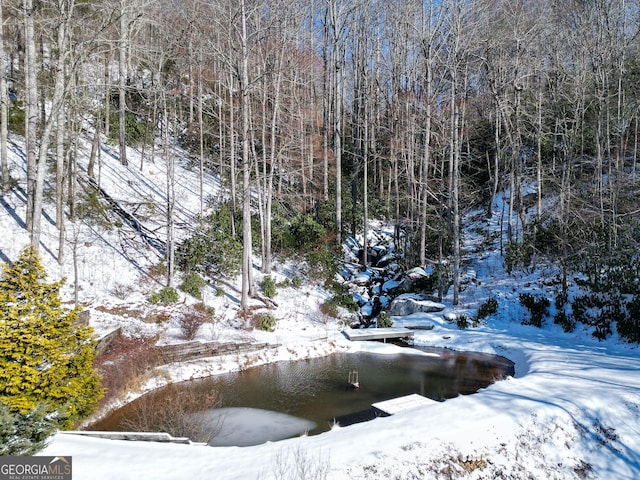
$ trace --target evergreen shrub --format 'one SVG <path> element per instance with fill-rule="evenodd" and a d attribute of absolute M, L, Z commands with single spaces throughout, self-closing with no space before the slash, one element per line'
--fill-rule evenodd
<path fill-rule="evenodd" d="M 526 268 L 530 266 L 532 257 L 532 246 L 529 241 L 526 240 L 522 242 L 514 241 L 508 242 L 505 247 L 505 265 L 507 273 L 510 275 L 515 268 Z"/>
<path fill-rule="evenodd" d="M 561 326 L 564 332 L 569 333 L 575 330 L 576 324 L 575 320 L 571 316 L 567 315 L 564 310 L 559 310 L 554 316 L 554 323 Z"/>
<path fill-rule="evenodd" d="M 183 272 L 198 272 L 205 275 L 215 274 L 232 275 L 240 272 L 242 253 L 242 242 L 232 235 L 232 225 L 233 219 L 230 205 L 222 204 L 212 214 L 201 220 L 192 235 L 180 244 L 176 250 L 176 264 Z"/>
<path fill-rule="evenodd" d="M 26 111 L 24 105 L 22 101 L 14 101 L 16 102 L 11 102 L 8 111 L 8 131 L 16 134 L 21 136 L 25 136 L 25 129 Z"/>
<path fill-rule="evenodd" d="M 263 292 L 266 297 L 271 299 L 275 297 L 276 293 L 276 284 L 274 280 L 269 276 L 267 276 L 263 278 L 262 285 Z"/>
<path fill-rule="evenodd" d="M 156 304 L 161 303 L 167 305 L 176 303 L 179 299 L 179 295 L 175 288 L 169 286 L 165 286 L 159 291 L 152 294 L 149 299 L 149 303 Z"/>
<path fill-rule="evenodd" d="M 629 301 L 626 306 L 627 308 L 627 315 L 624 315 L 623 318 L 619 319 L 617 325 L 617 330 L 619 335 L 631 342 L 640 343 L 640 294 L 635 294 Z"/>
<path fill-rule="evenodd" d="M 469 321 L 467 315 L 463 314 L 457 316 L 456 321 L 457 327 L 460 329 L 466 329 L 470 327 Z"/>
<path fill-rule="evenodd" d="M 393 322 L 389 313 L 387 312 L 382 312 L 378 315 L 377 320 L 377 327 L 380 328 L 388 328 L 392 327 L 393 323 Z"/>
<path fill-rule="evenodd" d="M 497 312 L 498 306 L 498 300 L 494 297 L 490 297 L 482 303 L 478 309 L 476 316 L 476 320 L 480 321 Z"/>
<path fill-rule="evenodd" d="M 182 291 L 198 299 L 202 299 L 202 291 L 206 284 L 205 280 L 196 272 L 191 272 L 186 274 L 180 287 Z"/>
<path fill-rule="evenodd" d="M 523 324 L 532 325 L 541 328 L 545 317 L 548 313 L 550 302 L 548 298 L 544 297 L 537 297 L 529 293 L 521 293 L 519 296 L 519 302 L 530 312 L 530 319 L 521 321 Z"/>
<path fill-rule="evenodd" d="M 268 313 L 263 313 L 265 314 L 260 314 L 256 315 L 254 320 L 256 327 L 260 330 L 270 332 L 274 332 L 277 321 L 273 315 Z"/>
<path fill-rule="evenodd" d="M 352 294 L 342 285 L 335 282 L 332 284 L 333 296 L 330 302 L 335 304 L 337 308 L 338 307 L 343 307 L 347 309 L 352 313 L 358 312 L 359 306 L 354 299 Z"/>

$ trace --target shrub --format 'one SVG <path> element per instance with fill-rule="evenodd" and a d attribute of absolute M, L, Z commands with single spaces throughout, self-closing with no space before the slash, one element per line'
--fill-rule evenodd
<path fill-rule="evenodd" d="M 150 277 L 159 282 L 161 282 L 166 279 L 167 273 L 167 268 L 165 262 L 160 262 L 149 267 L 148 273 Z"/>
<path fill-rule="evenodd" d="M 326 301 L 321 304 L 319 308 L 321 313 L 327 316 L 334 318 L 339 318 L 339 313 L 337 305 L 334 302 L 330 301 Z"/>
<path fill-rule="evenodd" d="M 345 286 L 334 281 L 331 286 L 333 292 L 333 296 L 330 302 L 332 302 L 338 307 L 343 307 L 347 309 L 352 313 L 359 311 L 359 306 L 354 299 L 352 294 L 348 290 Z"/>
<path fill-rule="evenodd" d="M 113 224 L 108 215 L 109 207 L 106 203 L 103 202 L 98 192 L 94 189 L 90 189 L 83 194 L 80 194 L 79 198 L 75 205 L 77 217 L 87 222 L 92 225 L 96 225 L 107 230 L 112 228 Z"/>
<path fill-rule="evenodd" d="M 161 303 L 167 305 L 176 303 L 179 299 L 178 292 L 173 287 L 167 286 L 162 288 L 159 292 L 154 293 L 150 296 L 149 301 L 150 303 L 155 304 Z"/>
<path fill-rule="evenodd" d="M 198 299 L 202 299 L 202 291 L 206 283 L 204 279 L 197 273 L 191 272 L 186 274 L 181 285 L 181 290 Z"/>
<path fill-rule="evenodd" d="M 636 293 L 626 305 L 627 313 L 623 318 L 619 319 L 617 325 L 617 330 L 620 336 L 632 342 L 640 343 L 640 295 Z"/>
<path fill-rule="evenodd" d="M 631 231 L 632 238 L 621 241 L 616 251 L 607 253 L 607 249 L 603 247 L 589 251 L 589 254 L 581 257 L 581 263 L 577 266 L 583 275 L 575 281 L 583 290 L 584 294 L 573 299 L 571 304 L 574 317 L 578 321 L 594 327 L 593 336 L 602 340 L 612 333 L 614 321 L 620 337 L 633 342 L 640 342 L 639 323 L 637 313 L 640 309 L 638 305 L 640 301 L 637 296 L 638 287 L 640 283 L 640 256 L 638 256 L 635 240 L 638 236 L 637 232 Z"/>
<path fill-rule="evenodd" d="M 194 305 L 193 306 L 194 309 L 198 312 L 205 313 L 211 317 L 215 315 L 215 308 L 212 306 L 207 305 L 201 302 Z"/>
<path fill-rule="evenodd" d="M 621 317 L 621 306 L 617 304 L 615 299 L 607 295 L 592 293 L 575 297 L 572 303 L 572 308 L 575 319 L 580 322 L 595 327 L 592 335 L 600 340 L 602 340 L 612 333 L 612 327 L 611 322 L 616 319 Z"/>
<path fill-rule="evenodd" d="M 222 407 L 221 397 L 214 388 L 213 381 L 206 381 L 198 390 L 185 388 L 178 385 L 170 385 L 158 393 L 154 392 L 148 394 L 135 401 L 131 406 L 132 413 L 125 422 L 125 427 L 133 431 L 159 431 L 166 432 L 175 437 L 186 437 L 193 441 L 202 442 L 210 442 L 220 429 L 217 425 L 212 426 L 206 415 L 193 413 L 194 411 L 203 412 L 209 409 Z M 164 398 L 175 398 L 175 401 L 167 402 Z"/>
<path fill-rule="evenodd" d="M 125 138 L 127 143 L 133 145 L 151 144 L 153 137 L 154 129 L 152 123 L 147 121 L 143 118 L 129 111 L 125 111 Z M 119 129 L 119 116 L 117 111 L 112 111 L 109 119 L 111 139 L 113 140 L 117 140 Z"/>
<path fill-rule="evenodd" d="M 8 112 L 8 130 L 18 135 L 23 136 L 25 135 L 25 127 L 26 111 L 22 101 L 16 101 L 11 103 Z"/>
<path fill-rule="evenodd" d="M 556 295 L 554 302 L 554 304 L 557 310 L 560 310 L 564 308 L 568 301 L 568 294 L 566 291 L 562 291 Z"/>
<path fill-rule="evenodd" d="M 297 289 L 301 288 L 302 284 L 302 280 L 299 276 L 295 275 L 291 280 L 291 283 L 294 288 Z"/>
<path fill-rule="evenodd" d="M 530 311 L 530 320 L 521 322 L 524 324 L 531 325 L 541 328 L 544 318 L 548 314 L 548 310 L 550 306 L 550 301 L 545 297 L 536 297 L 529 293 L 521 293 L 519 296 L 519 300 L 522 305 Z"/>
<path fill-rule="evenodd" d="M 484 319 L 491 315 L 496 314 L 498 307 L 498 300 L 494 297 L 489 297 L 486 301 L 482 303 L 478 309 L 476 316 L 476 320 L 479 321 Z"/>
<path fill-rule="evenodd" d="M 209 321 L 211 317 L 206 310 L 200 310 L 194 307 L 194 309 L 188 311 L 181 315 L 179 321 L 180 326 L 183 338 L 186 340 L 193 340 L 195 337 L 201 325 Z"/>
<path fill-rule="evenodd" d="M 275 317 L 272 314 L 267 313 L 263 314 L 259 314 L 254 317 L 255 326 L 260 330 L 270 332 L 274 331 L 277 321 Z"/>
<path fill-rule="evenodd" d="M 528 241 L 523 242 L 511 241 L 506 244 L 505 251 L 505 264 L 507 273 L 511 274 L 514 268 L 526 268 L 531 265 L 532 251 L 532 246 Z"/>
<path fill-rule="evenodd" d="M 462 314 L 456 317 L 456 323 L 459 329 L 465 329 L 469 328 L 469 324 L 468 317 L 464 314 Z"/>
<path fill-rule="evenodd" d="M 122 300 L 126 300 L 133 291 L 133 286 L 117 283 L 112 287 L 111 293 L 119 299 Z"/>
<path fill-rule="evenodd" d="M 322 245 L 310 251 L 305 255 L 310 267 L 309 277 L 313 279 L 322 279 L 329 280 L 333 279 L 338 270 L 338 266 L 335 253 L 328 245 Z"/>
<path fill-rule="evenodd" d="M 274 298 L 276 294 L 276 284 L 274 280 L 269 276 L 265 276 L 262 282 L 262 287 L 264 295 L 269 298 Z"/>
<path fill-rule="evenodd" d="M 393 322 L 389 313 L 387 312 L 381 312 L 377 318 L 377 327 L 380 328 L 388 328 L 392 326 Z"/>
<path fill-rule="evenodd" d="M 570 316 L 568 316 L 564 310 L 560 310 L 555 314 L 554 319 L 554 323 L 560 325 L 563 329 L 564 332 L 568 333 L 572 332 L 575 328 L 576 324 L 575 320 Z"/>
<path fill-rule="evenodd" d="M 183 272 L 197 272 L 207 275 L 214 273 L 225 275 L 232 275 L 238 273 L 241 267 L 242 249 L 242 243 L 232 235 L 232 214 L 230 205 L 225 204 L 220 206 L 215 212 L 200 221 L 192 236 L 181 243 L 176 250 L 176 263 Z"/>
<path fill-rule="evenodd" d="M 145 378 L 153 368 L 162 363 L 160 353 L 155 347 L 155 338 L 130 338 L 119 333 L 111 342 L 105 350 L 97 356 L 95 365 L 102 375 L 102 386 L 105 390 L 105 395 L 102 399 L 100 405 L 105 405 L 117 398 L 123 392 L 128 390 L 137 383 L 139 383 L 141 378 Z"/>
<path fill-rule="evenodd" d="M 315 246 L 326 236 L 326 230 L 324 226 L 314 220 L 312 216 L 307 214 L 296 217 L 292 222 L 290 228 L 293 246 L 299 248 L 307 246 Z"/>

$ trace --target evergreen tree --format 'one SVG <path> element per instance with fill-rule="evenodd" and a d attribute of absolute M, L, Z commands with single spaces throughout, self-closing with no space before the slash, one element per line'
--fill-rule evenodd
<path fill-rule="evenodd" d="M 16 413 L 12 413 L 7 406 L 0 404 L 0 456 L 15 455 L 31 455 L 36 453 L 42 449 L 46 444 L 47 438 L 52 434 L 56 427 L 56 423 L 42 403 L 32 411 L 26 414 Z"/>
<path fill-rule="evenodd" d="M 91 411 L 101 396 L 100 378 L 92 365 L 96 350 L 91 328 L 75 325 L 79 310 L 62 308 L 59 292 L 64 280 L 52 283 L 45 283 L 47 274 L 41 263 L 35 248 L 31 245 L 26 248 L 14 265 L 4 265 L 4 275 L 0 281 L 0 403 L 7 407 L 10 413 L 26 416 L 43 407 L 59 428 L 69 428 L 74 421 L 86 417 Z"/>

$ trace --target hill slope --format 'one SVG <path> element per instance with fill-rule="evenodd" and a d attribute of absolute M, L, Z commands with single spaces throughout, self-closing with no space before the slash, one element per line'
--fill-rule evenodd
<path fill-rule="evenodd" d="M 598 343 L 587 330 L 565 335 L 560 328 L 547 322 L 542 329 L 520 324 L 525 312 L 516 299 L 521 291 L 545 291 L 544 273 L 506 275 L 497 251 L 483 247 L 482 255 L 472 254 L 474 237 L 468 234 L 469 271 L 476 274 L 461 296 L 462 304 L 454 309 L 446 296 L 447 313 L 472 315 L 484 299 L 494 295 L 500 302 L 498 312 L 476 328 L 461 331 L 441 314 L 415 314 L 408 319 L 394 318 L 396 324 L 433 325 L 434 329 L 417 331 L 416 343 L 504 355 L 516 363 L 516 376 L 474 394 L 318 435 L 244 448 L 157 444 L 93 439 L 59 432 L 41 454 L 72 456 L 75 478 L 181 478 L 204 479 L 292 478 L 368 479 L 377 478 L 632 479 L 640 477 L 640 374 L 637 348 L 620 343 L 614 338 Z M 121 228 L 109 230 L 86 224 L 68 225 L 68 238 L 76 246 L 78 299 L 90 311 L 90 323 L 101 333 L 121 326 L 127 335 L 153 337 L 164 343 L 180 341 L 179 306 L 167 309 L 164 322 L 149 321 L 159 312 L 145 300 L 162 283 L 148 274 L 160 260 L 159 252 L 124 222 Z M 276 315 L 280 320 L 274 333 L 253 331 L 238 317 L 235 279 L 229 279 L 225 296 L 219 297 L 209 290 L 204 299 L 216 309 L 217 321 L 199 331 L 197 340 L 266 341 L 275 347 L 249 356 L 230 356 L 163 367 L 163 373 L 140 386 L 140 392 L 169 380 L 176 381 L 270 361 L 318 355 L 338 349 L 365 349 L 393 354 L 397 347 L 378 344 L 351 345 L 340 333 L 338 325 L 318 312 L 326 293 L 312 285 L 278 291 Z M 112 199 L 136 217 L 159 240 L 163 240 L 162 215 L 156 210 L 164 201 L 165 170 L 161 161 L 145 163 L 142 171 L 121 165 L 104 151 L 99 183 Z M 24 216 L 24 195 L 18 187 L 2 199 L 0 251 L 4 260 L 15 258 L 29 238 L 20 225 Z M 69 277 L 64 294 L 71 301 L 76 278 L 70 253 L 60 267 L 55 256 L 58 235 L 52 222 L 46 222 L 41 252 L 51 277 Z M 199 211 L 196 174 L 179 167 L 179 218 L 185 229 Z M 12 173 L 23 190 L 24 163 L 17 138 L 11 152 Z M 212 177 L 205 182 L 211 195 L 219 195 L 218 183 Z M 289 273 L 283 265 L 277 275 Z"/>

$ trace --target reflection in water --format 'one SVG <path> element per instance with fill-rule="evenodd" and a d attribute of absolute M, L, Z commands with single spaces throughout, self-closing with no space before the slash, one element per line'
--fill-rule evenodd
<path fill-rule="evenodd" d="M 223 406 L 228 409 L 217 413 L 206 412 L 212 420 L 223 414 L 222 430 L 235 430 L 240 435 L 229 440 L 220 435 L 210 444 L 225 445 L 250 445 L 297 435 L 306 432 L 313 434 L 327 431 L 337 418 L 368 411 L 373 403 L 415 393 L 440 401 L 460 395 L 473 393 L 506 376 L 514 374 L 513 363 L 504 358 L 490 355 L 463 353 L 440 349 L 420 348 L 431 355 L 405 353 L 394 355 L 379 355 L 368 353 L 338 353 L 322 358 L 282 362 L 251 368 L 241 372 L 218 375 L 204 380 L 195 380 L 179 384 L 186 389 L 193 389 L 197 395 L 202 395 L 213 386 L 221 394 Z M 92 427 L 97 430 L 120 430 L 132 406 L 126 406 Z M 354 390 L 348 383 L 348 375 L 351 370 L 358 370 L 360 387 Z M 168 395 L 169 389 L 161 389 L 152 395 Z M 265 438 L 265 429 L 273 431 Z M 278 411 L 285 416 L 273 415 Z"/>

